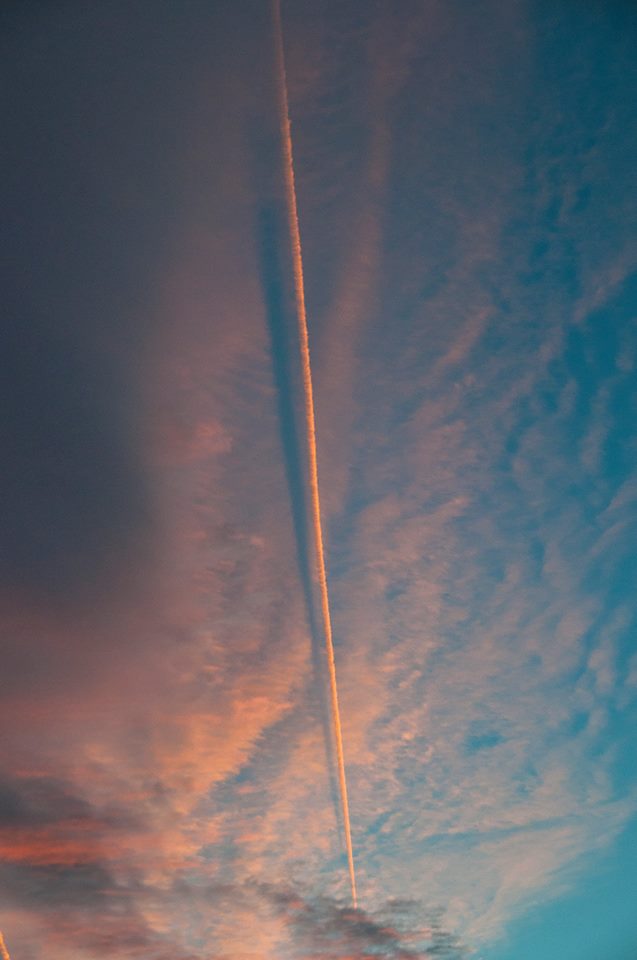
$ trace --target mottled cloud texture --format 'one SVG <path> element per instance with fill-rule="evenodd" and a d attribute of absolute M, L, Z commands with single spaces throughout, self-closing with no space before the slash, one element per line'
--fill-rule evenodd
<path fill-rule="evenodd" d="M 635 406 L 635 194 L 626 188 L 636 139 L 635 26 L 627 7 L 481 0 L 457 13 L 446 3 L 283 2 L 317 413 L 318 452 L 360 911 L 350 910 L 307 522 L 306 475 L 268 4 L 222 3 L 13 6 L 5 17 L 1 94 L 10 159 L 0 185 L 13 248 L 6 268 L 0 415 L 3 443 L 0 618 L 0 926 L 12 956 L 21 960 L 124 958 L 187 960 L 446 958 L 483 955 L 528 908 L 571 890 L 635 815 L 634 731 L 637 666 L 634 650 Z"/>

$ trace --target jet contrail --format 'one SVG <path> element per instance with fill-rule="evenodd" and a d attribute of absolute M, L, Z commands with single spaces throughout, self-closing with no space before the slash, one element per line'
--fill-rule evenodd
<path fill-rule="evenodd" d="M 0 933 L 0 956 L 1 960 L 11 960 L 9 953 L 7 948 L 1 930 Z"/>
<path fill-rule="evenodd" d="M 302 366 L 311 499 L 317 573 L 319 582 L 329 675 L 331 702 L 345 838 L 353 906 L 357 908 L 357 896 L 346 779 L 331 622 L 322 531 L 317 462 L 314 406 L 305 299 L 302 253 L 297 205 L 282 26 L 280 0 L 272 0 L 275 34 L 280 122 L 283 147 L 288 223 L 292 252 L 295 294 Z"/>

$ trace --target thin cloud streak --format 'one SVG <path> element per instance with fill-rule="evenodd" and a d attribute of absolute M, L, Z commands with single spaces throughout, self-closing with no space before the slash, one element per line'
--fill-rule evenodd
<path fill-rule="evenodd" d="M 342 734 L 332 634 L 332 630 L 323 541 L 317 463 L 314 406 L 305 299 L 302 254 L 298 216 L 294 170 L 280 4 L 280 0 L 273 0 L 280 121 L 285 163 L 284 167 L 289 226 L 293 260 L 294 284 L 302 365 L 312 514 L 317 570 L 325 635 L 339 780 L 349 873 L 353 904 L 357 908 L 357 895 Z"/>
<path fill-rule="evenodd" d="M 11 960 L 2 932 L 0 930 L 0 957 L 4 960 Z"/>

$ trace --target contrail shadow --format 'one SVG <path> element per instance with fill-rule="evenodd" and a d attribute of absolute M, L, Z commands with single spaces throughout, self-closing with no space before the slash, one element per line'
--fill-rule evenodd
<path fill-rule="evenodd" d="M 342 842 L 344 838 L 341 817 L 338 786 L 335 774 L 336 761 L 330 715 L 331 708 L 327 692 L 328 680 L 320 621 L 317 614 L 310 554 L 311 549 L 306 502 L 305 455 L 300 439 L 302 418 L 297 411 L 294 400 L 299 396 L 299 377 L 294 375 L 299 352 L 297 327 L 289 306 L 290 297 L 282 253 L 288 243 L 286 220 L 275 204 L 262 204 L 257 214 L 259 268 L 269 335 L 276 392 L 280 439 L 283 454 L 296 548 L 298 570 L 304 597 L 310 635 L 315 689 L 318 694 L 323 735 L 327 757 L 330 792 Z"/>

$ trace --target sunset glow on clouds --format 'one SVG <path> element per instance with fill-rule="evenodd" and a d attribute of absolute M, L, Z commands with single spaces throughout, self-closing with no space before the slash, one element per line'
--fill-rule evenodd
<path fill-rule="evenodd" d="M 5 135 L 12 151 L 2 186 L 13 257 L 3 277 L 7 309 L 3 332 L 2 425 L 5 455 L 0 594 L 0 927 L 13 960 L 125 958 L 196 960 L 431 958 L 630 960 L 637 936 L 627 899 L 635 865 L 637 670 L 635 623 L 635 196 L 628 186 L 637 132 L 636 20 L 626 4 L 483 0 L 476 4 L 282 1 L 316 408 L 319 474 L 360 911 L 351 910 L 321 621 L 312 554 L 303 413 L 269 2 L 12 7 L 3 18 Z M 602 876 L 623 893 L 585 905 Z M 565 904 L 559 932 L 552 928 L 554 904 Z"/>

